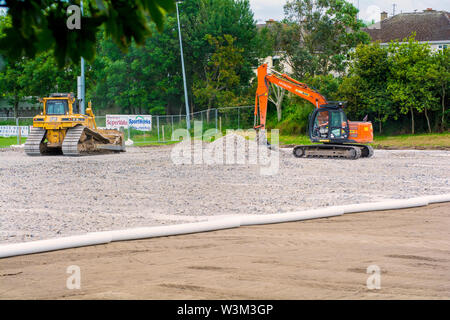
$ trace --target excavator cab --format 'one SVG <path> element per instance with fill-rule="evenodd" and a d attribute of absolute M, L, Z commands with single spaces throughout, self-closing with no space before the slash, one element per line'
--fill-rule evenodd
<path fill-rule="evenodd" d="M 342 104 L 330 104 L 321 106 L 321 108 L 315 109 L 310 116 L 309 123 L 310 137 L 313 142 L 336 143 L 343 143 L 348 141 L 349 133 L 349 124 L 345 113 L 342 108 Z"/>

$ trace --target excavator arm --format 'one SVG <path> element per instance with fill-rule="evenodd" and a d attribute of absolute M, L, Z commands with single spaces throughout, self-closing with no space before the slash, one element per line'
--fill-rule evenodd
<path fill-rule="evenodd" d="M 268 67 L 266 63 L 257 68 L 257 79 L 258 83 L 255 100 L 255 128 L 260 129 L 265 129 L 267 110 L 269 91 L 269 84 L 272 83 L 291 92 L 296 95 L 312 103 L 316 108 L 320 108 L 321 105 L 327 104 L 327 99 L 319 93 L 305 84 L 298 81 L 285 74 L 283 74 L 273 71 L 273 73 L 268 73 Z M 258 121 L 258 114 L 259 116 L 259 124 Z"/>

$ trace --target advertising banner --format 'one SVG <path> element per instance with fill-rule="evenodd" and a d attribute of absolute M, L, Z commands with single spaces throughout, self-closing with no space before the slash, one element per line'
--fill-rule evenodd
<path fill-rule="evenodd" d="M 124 127 L 126 129 L 131 128 L 142 131 L 151 131 L 152 127 L 152 115 L 106 115 L 106 125 L 107 129 L 120 129 L 120 127 Z"/>
<path fill-rule="evenodd" d="M 0 136 L 3 137 L 17 136 L 18 134 L 18 128 L 20 127 L 14 126 L 0 126 Z M 28 137 L 29 132 L 30 128 L 29 126 L 20 126 L 21 134 L 22 137 Z"/>

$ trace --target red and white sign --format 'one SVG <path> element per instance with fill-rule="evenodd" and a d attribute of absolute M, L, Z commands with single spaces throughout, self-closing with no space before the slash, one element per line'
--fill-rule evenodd
<path fill-rule="evenodd" d="M 120 127 L 124 127 L 126 130 L 128 127 L 128 115 L 106 115 L 106 128 L 109 129 L 120 129 Z"/>

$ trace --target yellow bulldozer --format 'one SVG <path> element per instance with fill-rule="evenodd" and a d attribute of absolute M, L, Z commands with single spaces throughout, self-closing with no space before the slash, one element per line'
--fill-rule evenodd
<path fill-rule="evenodd" d="M 43 111 L 38 115 L 33 118 L 33 124 L 25 145 L 25 151 L 27 155 L 36 156 L 47 154 L 62 154 L 65 156 L 78 156 L 88 154 L 116 152 L 125 152 L 124 136 L 123 132 L 116 130 L 98 129 L 95 120 L 95 118 L 90 101 L 84 115 L 80 113 L 80 102 L 70 93 L 56 93 L 42 99 L 43 105 Z"/>

